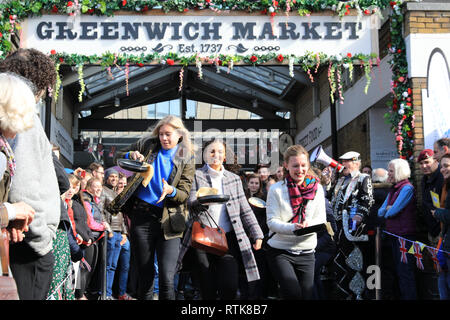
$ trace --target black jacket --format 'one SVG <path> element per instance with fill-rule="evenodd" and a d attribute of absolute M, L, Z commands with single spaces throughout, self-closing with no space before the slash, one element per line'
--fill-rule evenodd
<path fill-rule="evenodd" d="M 77 195 L 73 197 L 72 205 L 73 215 L 75 223 L 75 232 L 81 236 L 86 243 L 89 239 L 94 240 L 94 236 L 91 230 L 88 225 L 87 220 L 88 219 L 87 214 L 83 206 L 79 201 L 80 201 L 78 195 Z"/>
<path fill-rule="evenodd" d="M 373 191 L 374 203 L 371 208 L 369 216 L 367 222 L 367 226 L 368 230 L 374 230 L 377 226 L 384 227 L 379 223 L 385 220 L 378 218 L 378 211 L 386 199 L 393 184 L 387 183 L 373 183 Z"/>
<path fill-rule="evenodd" d="M 439 221 L 432 216 L 431 212 L 434 208 L 431 197 L 430 192 L 431 190 L 440 196 L 441 194 L 444 181 L 443 175 L 440 171 L 440 164 L 437 169 L 432 174 L 423 176 L 421 183 L 422 197 L 423 217 L 427 226 L 428 231 L 431 236 L 435 237 L 439 235 L 440 229 L 440 225 Z"/>
<path fill-rule="evenodd" d="M 437 209 L 436 208 L 435 215 L 435 216 L 438 221 L 439 222 L 443 222 L 444 226 L 443 233 L 444 241 L 442 245 L 441 249 L 447 252 L 450 252 L 450 227 L 449 229 L 450 223 L 450 185 L 448 185 L 447 188 L 447 196 L 445 202 L 445 208 Z"/>
<path fill-rule="evenodd" d="M 329 253 L 333 255 L 336 253 L 336 244 L 333 238 L 326 230 L 325 231 L 321 231 L 317 233 L 317 241 L 316 252 L 325 252 Z M 337 231 L 337 225 L 333 213 L 332 207 L 330 201 L 325 197 L 326 219 L 330 223 L 334 233 L 338 232 Z M 326 192 L 325 187 L 324 190 Z"/>

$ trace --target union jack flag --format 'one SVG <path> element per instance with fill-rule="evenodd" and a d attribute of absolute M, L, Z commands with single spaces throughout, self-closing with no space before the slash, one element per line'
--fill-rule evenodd
<path fill-rule="evenodd" d="M 422 261 L 422 256 L 420 248 L 420 245 L 418 243 L 414 243 L 414 255 L 416 258 L 416 264 L 419 269 L 423 270 L 424 268 Z"/>
<path fill-rule="evenodd" d="M 434 262 L 434 267 L 438 273 L 439 271 L 440 273 L 440 265 L 437 256 L 438 249 L 427 247 L 429 248 L 427 248 L 430 253 L 432 257 L 432 261 Z"/>
<path fill-rule="evenodd" d="M 407 263 L 407 258 L 406 254 L 407 252 L 406 243 L 405 239 L 401 238 L 398 238 L 400 244 L 400 248 L 399 249 L 401 253 L 401 262 L 406 263 Z"/>

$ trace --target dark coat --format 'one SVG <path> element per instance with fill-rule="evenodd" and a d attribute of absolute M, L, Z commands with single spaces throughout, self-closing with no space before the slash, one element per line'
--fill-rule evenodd
<path fill-rule="evenodd" d="M 422 203 L 424 219 L 427 226 L 428 231 L 431 236 L 435 237 L 439 235 L 440 229 L 440 225 L 439 221 L 432 216 L 431 212 L 434 208 L 433 203 L 431 197 L 430 191 L 432 191 L 439 195 L 441 195 L 442 188 L 444 183 L 444 179 L 442 174 L 440 171 L 440 164 L 437 169 L 432 174 L 428 175 L 424 175 L 421 182 L 422 198 Z"/>
<path fill-rule="evenodd" d="M 336 252 L 336 244 L 332 236 L 328 232 L 326 229 L 321 231 L 317 232 L 317 245 L 315 250 L 318 252 L 325 252 L 334 255 Z M 337 225 L 335 219 L 333 215 L 333 210 L 330 201 L 325 197 L 326 219 L 330 224 L 332 229 L 335 234 L 337 233 Z M 323 192 L 326 192 L 325 187 Z"/>
<path fill-rule="evenodd" d="M 88 219 L 87 214 L 84 208 L 80 202 L 78 196 L 74 196 L 73 198 L 72 205 L 73 215 L 75 223 L 75 232 L 81 236 L 85 242 L 88 242 L 90 238 L 93 242 L 94 240 L 94 236 L 92 232 L 87 223 Z"/>
<path fill-rule="evenodd" d="M 193 154 L 183 154 L 187 149 L 179 147 L 173 160 L 174 166 L 170 176 L 167 182 L 176 189 L 176 195 L 173 197 L 165 197 L 161 222 L 165 239 L 181 238 L 186 225 L 189 213 L 186 204 L 190 191 L 194 177 L 195 168 Z M 130 151 L 138 151 L 143 155 L 148 157 L 150 163 L 155 159 L 158 152 L 161 148 L 159 138 L 148 136 L 139 140 L 135 143 L 119 151 L 116 156 L 115 160 L 122 158 Z M 129 199 L 137 189 L 137 186 L 144 180 L 140 174 L 135 174 L 120 195 L 114 199 L 110 206 L 120 199 Z M 126 204 L 123 208 L 123 213 L 127 214 Z M 112 211 L 109 207 L 108 210 Z"/>
<path fill-rule="evenodd" d="M 447 184 L 447 196 L 445 202 L 445 208 L 436 209 L 435 212 L 435 218 L 440 222 L 444 222 L 443 236 L 445 240 L 444 241 L 442 245 L 442 249 L 445 251 L 450 252 L 450 227 L 449 229 L 450 223 L 450 185 L 448 181 Z"/>
<path fill-rule="evenodd" d="M 385 221 L 378 218 L 378 211 L 384 202 L 388 195 L 392 184 L 388 183 L 373 183 L 373 191 L 374 203 L 371 208 L 367 222 L 367 226 L 368 230 L 373 230 L 379 225 L 379 221 Z M 382 227 L 384 226 L 379 226 Z"/>

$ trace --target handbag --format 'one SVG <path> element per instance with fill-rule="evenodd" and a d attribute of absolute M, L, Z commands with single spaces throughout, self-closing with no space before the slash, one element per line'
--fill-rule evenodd
<path fill-rule="evenodd" d="M 19 300 L 18 292 L 17 288 L 16 283 L 13 277 L 9 276 L 9 241 L 6 233 L 6 229 L 2 229 L 0 235 L 0 255 L 2 270 L 2 274 L 0 277 L 0 300 Z"/>
<path fill-rule="evenodd" d="M 191 246 L 193 247 L 218 256 L 224 256 L 228 251 L 228 247 L 226 235 L 224 230 L 220 227 L 218 225 L 207 211 L 205 213 L 207 216 L 208 221 L 211 219 L 217 227 L 211 227 L 206 225 L 198 219 L 193 222 L 192 229 L 192 233 Z"/>

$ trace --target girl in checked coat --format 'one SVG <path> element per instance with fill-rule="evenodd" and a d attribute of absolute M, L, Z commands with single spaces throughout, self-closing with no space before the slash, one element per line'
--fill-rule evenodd
<path fill-rule="evenodd" d="M 246 199 L 243 189 L 241 179 L 236 175 L 224 169 L 225 154 L 226 146 L 222 141 L 215 140 L 205 145 L 203 157 L 206 164 L 196 171 L 189 198 L 187 203 L 192 215 L 206 209 L 218 225 L 223 228 L 226 234 L 229 249 L 228 253 L 221 257 L 195 248 L 190 248 L 191 242 L 191 235 L 193 219 L 191 218 L 188 223 L 189 227 L 184 238 L 178 261 L 178 269 L 180 269 L 183 256 L 189 248 L 193 251 L 195 265 L 192 272 L 196 273 L 198 279 L 203 300 L 214 300 L 218 297 L 224 300 L 230 300 L 235 299 L 239 284 L 250 283 L 259 279 L 259 273 L 252 250 L 252 245 L 255 250 L 259 250 L 262 244 L 263 234 L 255 216 Z M 229 201 L 223 204 L 212 204 L 207 208 L 198 203 L 195 192 L 202 187 L 212 187 L 218 189 L 218 194 L 230 195 Z M 199 216 L 203 223 L 215 227 L 214 223 L 210 223 L 203 212 Z M 238 280 L 241 274 L 241 282 Z"/>

